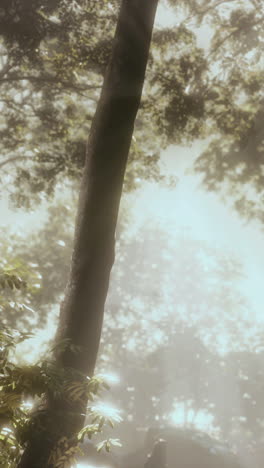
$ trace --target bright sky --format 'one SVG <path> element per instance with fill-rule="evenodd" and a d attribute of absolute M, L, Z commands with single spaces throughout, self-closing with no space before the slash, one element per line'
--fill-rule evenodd
<path fill-rule="evenodd" d="M 110 468 L 110 467 L 103 465 L 104 466 L 100 465 L 93 465 L 85 463 L 78 463 L 72 468 Z"/>
<path fill-rule="evenodd" d="M 201 185 L 199 177 L 194 174 L 186 174 L 186 170 L 190 168 L 192 161 L 199 153 L 201 146 L 198 142 L 190 148 L 176 147 L 171 147 L 162 155 L 163 167 L 167 173 L 177 176 L 179 181 L 176 187 L 172 190 L 162 187 L 157 187 L 157 184 L 146 184 L 135 194 L 131 195 L 134 212 L 134 228 L 137 229 L 140 224 L 152 219 L 161 223 L 171 233 L 182 227 L 190 228 L 193 238 L 207 241 L 211 246 L 224 248 L 238 259 L 244 268 L 245 279 L 241 281 L 241 291 L 247 296 L 250 301 L 259 321 L 264 322 L 263 305 L 264 301 L 263 278 L 264 252 L 264 241 L 263 228 L 256 222 L 246 223 L 235 211 L 224 204 L 215 193 L 206 192 Z"/>
<path fill-rule="evenodd" d="M 160 27 L 171 27 L 175 26 L 179 23 L 186 18 L 186 14 L 181 14 L 179 17 L 179 14 L 176 16 L 171 8 L 168 8 L 168 6 L 165 6 L 163 2 L 159 2 L 156 17 L 155 23 L 155 27 L 159 28 Z M 202 24 L 199 28 L 195 25 L 193 25 L 193 29 L 195 29 L 197 34 L 197 45 L 202 48 L 207 49 L 210 40 L 212 36 L 212 29 L 206 24 Z"/>
<path fill-rule="evenodd" d="M 170 27 L 174 26 L 177 22 L 177 18 L 172 14 L 172 11 L 161 2 L 159 2 L 156 16 L 155 25 L 158 26 L 163 26 Z"/>
<path fill-rule="evenodd" d="M 196 414 L 191 408 L 188 412 L 187 418 L 188 422 L 192 421 L 194 419 L 193 425 L 200 430 L 209 432 L 212 431 L 213 416 L 209 413 L 205 411 L 201 410 Z M 175 407 L 171 414 L 170 419 L 170 424 L 177 426 L 183 426 L 186 418 L 184 404 L 178 403 Z"/>

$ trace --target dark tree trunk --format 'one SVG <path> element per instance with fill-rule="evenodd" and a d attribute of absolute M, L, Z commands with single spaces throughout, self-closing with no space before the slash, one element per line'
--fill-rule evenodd
<path fill-rule="evenodd" d="M 81 187 L 70 276 L 64 300 L 62 304 L 57 335 L 57 342 L 68 338 L 74 345 L 82 347 L 80 353 L 71 352 L 69 348 L 57 354 L 56 358 L 58 365 L 64 368 L 70 367 L 87 375 L 93 376 L 100 339 L 105 301 L 108 289 L 110 272 L 114 261 L 115 231 L 125 170 L 136 116 L 140 102 L 156 9 L 158 0 L 122 0 L 113 47 L 112 55 L 106 74 L 101 95 L 93 121 L 88 142 L 86 160 Z M 43 410 L 38 413 L 38 422 L 35 431 L 31 431 L 27 447 L 18 468 L 32 468 L 53 467 L 47 461 L 59 435 L 69 437 L 83 425 L 85 408 L 88 401 L 73 405 L 63 401 L 55 400 L 53 396 L 49 396 Z M 54 427 L 57 431 L 54 437 Z M 41 431 L 36 430 L 41 426 Z"/>
<path fill-rule="evenodd" d="M 148 459 L 144 466 L 144 468 L 167 468 L 166 457 L 166 452 L 167 448 L 166 441 L 162 439 L 159 439 L 154 445 L 153 451 L 152 452 L 148 457 Z"/>

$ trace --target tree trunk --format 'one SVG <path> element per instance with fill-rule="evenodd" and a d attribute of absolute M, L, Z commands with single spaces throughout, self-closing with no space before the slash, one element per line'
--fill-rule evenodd
<path fill-rule="evenodd" d="M 82 350 L 78 353 L 72 352 L 69 347 L 56 355 L 56 363 L 63 368 L 72 368 L 92 377 L 94 371 L 100 339 L 105 301 L 108 289 L 110 272 L 114 261 L 115 232 L 125 170 L 133 132 L 134 123 L 140 102 L 156 9 L 158 0 L 122 0 L 113 46 L 112 54 L 105 78 L 101 95 L 93 121 L 88 142 L 86 160 L 81 187 L 70 276 L 61 308 L 56 342 L 67 339 Z M 31 430 L 27 447 L 18 466 L 20 468 L 32 468 L 53 467 L 48 461 L 51 452 L 59 437 L 69 437 L 83 426 L 87 401 L 82 401 L 82 405 L 55 400 L 54 395 L 48 395 L 46 404 L 38 414 L 38 430 Z"/>
<path fill-rule="evenodd" d="M 144 466 L 144 468 L 167 468 L 167 453 L 166 455 L 167 449 L 167 445 L 165 440 L 161 439 L 159 439 L 159 440 L 155 442 L 152 453 L 149 455 L 147 460 Z"/>

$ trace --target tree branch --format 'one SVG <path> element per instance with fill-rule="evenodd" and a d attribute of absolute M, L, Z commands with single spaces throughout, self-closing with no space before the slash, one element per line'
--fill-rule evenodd
<path fill-rule="evenodd" d="M 12 67 L 12 65 L 7 61 L 8 62 L 4 65 L 3 66 L 0 72 L 0 78 L 4 77 L 9 71 Z"/>
<path fill-rule="evenodd" d="M 0 77 L 0 83 L 16 81 L 24 81 L 22 80 L 34 82 L 53 83 L 56 85 L 60 85 L 64 87 L 79 91 L 84 91 L 94 89 L 101 89 L 101 84 L 100 86 L 96 85 L 85 85 L 75 84 L 69 81 L 67 81 L 61 80 L 55 77 L 49 76 L 34 76 L 28 75 L 22 76 L 12 75 L 5 77 L 1 78 L 1 74 Z"/>
<path fill-rule="evenodd" d="M 18 160 L 33 159 L 33 156 L 14 156 L 12 157 L 11 157 L 1 162 L 0 163 L 0 168 L 4 167 L 6 165 L 14 162 Z"/>
<path fill-rule="evenodd" d="M 211 10 L 217 8 L 217 7 L 222 5 L 222 4 L 231 2 L 234 0 L 218 0 L 211 4 L 205 8 L 196 8 L 181 21 L 180 25 L 183 25 L 194 17 L 194 14 L 199 15 L 202 17 L 204 17 L 206 13 L 207 13 Z"/>
<path fill-rule="evenodd" d="M 235 28 L 237 29 L 234 29 L 217 43 L 213 50 L 212 50 L 209 52 L 207 57 L 208 57 L 216 53 L 221 46 L 229 39 L 239 31 L 239 29 Z M 264 18 L 262 17 L 250 25 L 253 27 L 262 22 L 263 22 Z"/>
<path fill-rule="evenodd" d="M 256 0 L 250 0 L 250 2 L 254 7 L 257 11 L 262 12 L 261 4 L 257 2 L 259 1 Z"/>

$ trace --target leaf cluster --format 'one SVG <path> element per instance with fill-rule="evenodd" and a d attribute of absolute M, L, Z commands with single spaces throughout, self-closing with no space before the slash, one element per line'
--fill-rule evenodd
<path fill-rule="evenodd" d="M 49 356 L 33 365 L 22 366 L 13 362 L 11 352 L 18 343 L 27 339 L 31 335 L 15 331 L 11 331 L 2 324 L 2 330 L 0 336 L 0 445 L 1 451 L 0 464 L 8 468 L 13 468 L 19 460 L 28 439 L 32 431 L 41 430 L 41 426 L 37 426 L 34 414 L 36 409 L 30 407 L 37 405 L 40 409 L 45 396 L 49 395 L 57 401 L 66 400 L 71 405 L 84 400 L 92 401 L 99 396 L 103 388 L 109 388 L 101 377 L 88 378 L 68 369 L 63 369 L 57 366 L 55 361 Z M 54 465 L 59 468 L 71 466 L 77 455 L 81 453 L 79 445 L 86 437 L 90 438 L 94 435 L 102 432 L 104 425 L 108 424 L 113 428 L 114 422 L 113 418 L 103 416 L 89 404 L 87 409 L 88 417 L 92 419 L 92 424 L 88 425 L 80 432 L 69 438 L 65 437 L 57 437 L 58 441 L 51 452 L 50 459 Z M 69 346 L 74 353 L 80 351 L 67 341 L 56 345 L 64 349 Z M 100 449 L 104 447 L 108 452 L 111 441 L 104 442 Z M 117 441 L 113 440 L 113 445 L 117 445 Z"/>
<path fill-rule="evenodd" d="M 2 68 L 0 72 L 0 101 L 2 105 L 0 124 L 2 162 L 0 166 L 4 183 L 9 164 L 16 164 L 14 190 L 9 183 L 7 188 L 15 205 L 28 206 L 41 199 L 40 194 L 44 192 L 49 196 L 53 196 L 55 187 L 66 179 L 72 181 L 79 179 L 84 164 L 86 140 L 98 98 L 106 65 L 110 54 L 119 2 L 91 1 L 85 0 L 73 2 L 38 0 L 27 3 L 24 14 L 15 0 L 9 6 L 4 4 L 2 14 L 5 19 L 9 33 L 5 29 L 1 32 L 2 40 L 0 47 L 3 53 Z M 139 150 L 131 149 L 125 186 L 128 191 L 136 187 L 138 179 L 145 178 L 157 180 L 160 176 L 157 160 L 161 147 L 175 141 L 179 142 L 187 138 L 188 133 L 199 134 L 201 130 L 201 117 L 203 106 L 201 89 L 203 88 L 201 72 L 205 64 L 202 51 L 195 46 L 195 37 L 190 30 L 181 26 L 174 32 L 164 29 L 154 34 L 142 109 L 135 127 L 135 135 Z M 190 93 L 186 93 L 185 88 L 196 79 L 200 84 Z M 32 38 L 28 38 L 27 23 L 30 19 L 38 33 L 32 27 Z"/>
<path fill-rule="evenodd" d="M 31 320 L 36 320 L 37 315 L 35 309 L 36 304 L 35 299 L 39 293 L 41 276 L 39 272 L 36 268 L 36 264 L 32 264 L 28 261 L 23 259 L 16 250 L 16 255 L 14 254 L 14 250 L 9 243 L 8 248 L 8 254 L 6 254 L 6 243 L 3 235 L 2 250 L 2 255 L 7 255 L 0 263 L 0 309 L 1 313 L 4 318 L 4 323 L 7 325 L 23 327 L 24 324 Z"/>

